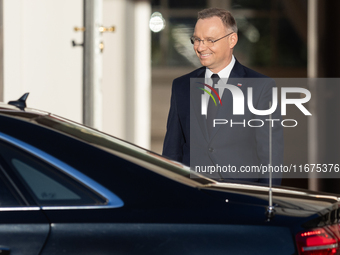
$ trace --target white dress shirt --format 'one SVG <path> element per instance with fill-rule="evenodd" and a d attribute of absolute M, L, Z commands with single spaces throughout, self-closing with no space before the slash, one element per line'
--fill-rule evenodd
<path fill-rule="evenodd" d="M 225 80 L 229 78 L 231 71 L 234 66 L 235 62 L 235 59 L 233 55 L 232 54 L 232 59 L 230 63 L 223 69 L 219 72 L 216 74 L 218 74 L 220 78 Z M 206 82 L 207 84 L 211 85 L 211 78 L 212 74 L 215 74 L 208 68 L 206 68 L 205 76 Z M 218 89 L 220 90 L 218 91 L 220 98 L 222 98 L 223 90 Z M 210 92 L 212 91 L 208 88 L 204 88 L 208 91 Z M 209 97 L 207 94 L 208 99 Z"/>
<path fill-rule="evenodd" d="M 235 59 L 233 55 L 232 54 L 232 59 L 228 66 L 227 66 L 219 72 L 216 74 L 218 74 L 220 78 L 229 78 L 231 71 L 234 66 L 235 62 Z M 205 77 L 206 78 L 211 78 L 211 75 L 214 73 L 208 68 L 206 68 Z"/>

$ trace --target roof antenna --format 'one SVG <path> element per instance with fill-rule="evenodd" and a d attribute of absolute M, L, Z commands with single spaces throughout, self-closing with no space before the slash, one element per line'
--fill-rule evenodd
<path fill-rule="evenodd" d="M 21 110 L 25 110 L 23 109 L 26 108 L 26 101 L 29 94 L 30 93 L 26 93 L 17 100 L 13 101 L 9 101 L 8 103 L 9 105 L 13 105 L 17 107 Z"/>
<path fill-rule="evenodd" d="M 272 168 L 271 170 L 272 162 L 272 121 L 271 123 L 272 118 L 272 114 L 270 114 L 269 117 L 269 159 L 269 163 L 268 167 L 269 171 L 269 205 L 267 208 L 266 214 L 267 218 L 267 221 L 269 221 L 274 217 L 275 213 L 275 209 L 273 205 L 272 196 L 273 198 L 272 191 Z M 272 104 L 270 100 L 269 105 L 269 109 L 270 109 Z"/>

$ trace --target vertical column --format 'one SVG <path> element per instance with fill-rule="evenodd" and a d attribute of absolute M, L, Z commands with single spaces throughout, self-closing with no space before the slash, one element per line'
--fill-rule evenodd
<path fill-rule="evenodd" d="M 95 25 L 94 36 L 94 50 L 95 54 L 94 63 L 94 81 L 93 85 L 94 89 L 93 91 L 94 95 L 94 111 L 93 121 L 94 119 L 93 127 L 97 129 L 102 130 L 103 122 L 103 113 L 102 106 L 103 108 L 102 91 L 102 79 L 103 69 L 102 64 L 103 66 L 102 54 L 99 46 L 102 40 L 102 34 L 99 29 L 103 24 L 102 19 L 103 21 L 103 0 L 95 0 L 95 6 L 94 10 L 95 12 L 94 21 Z"/>
<path fill-rule="evenodd" d="M 150 1 L 118 0 L 103 0 L 103 18 L 105 27 L 113 25 L 116 27 L 114 34 L 104 34 L 103 36 L 105 47 L 103 55 L 103 130 L 108 133 L 126 140 L 146 148 L 150 148 L 150 126 L 151 118 L 150 110 L 151 100 L 150 96 L 151 84 L 151 33 L 148 26 L 151 13 L 151 6 Z"/>
<path fill-rule="evenodd" d="M 334 29 L 340 26 L 339 12 L 340 10 L 340 1 L 334 0 L 323 1 L 318 0 L 318 18 L 317 22 L 318 28 L 318 45 L 317 49 L 318 59 L 317 73 L 318 77 L 324 77 L 328 79 L 320 85 L 318 83 L 317 99 L 319 115 L 317 119 L 318 123 L 318 128 L 317 133 L 318 137 L 318 160 L 323 163 L 334 164 L 333 162 L 339 163 L 340 147 L 340 136 L 339 132 L 340 126 L 340 118 L 338 112 L 340 105 L 339 97 L 340 91 L 340 87 L 337 81 L 329 78 L 340 78 L 340 52 L 339 48 L 340 40 L 340 35 Z M 340 180 L 337 178 L 327 178 L 319 181 L 319 186 L 320 190 L 340 194 Z"/>
<path fill-rule="evenodd" d="M 149 1 L 136 1 L 134 11 L 134 44 L 135 42 L 134 51 L 135 56 L 134 59 L 134 95 L 134 137 L 135 137 L 134 142 L 139 145 L 146 148 L 150 148 L 151 134 L 151 60 L 151 33 L 148 25 L 151 14 L 151 6 Z"/>
<path fill-rule="evenodd" d="M 127 16 L 126 23 L 129 28 L 126 32 L 126 83 L 126 107 L 127 111 L 126 120 L 126 139 L 136 144 L 145 148 L 150 148 L 151 131 L 151 33 L 148 25 L 151 14 L 151 6 L 149 1 L 128 1 L 127 8 Z"/>
<path fill-rule="evenodd" d="M 317 100 L 316 96 L 317 88 L 315 82 L 312 80 L 318 76 L 318 0 L 309 0 L 308 3 L 308 62 L 307 66 L 308 76 L 310 78 L 309 88 L 313 97 L 310 103 L 310 108 L 313 113 L 313 117 L 308 118 L 308 162 L 313 163 L 318 163 L 318 127 Z M 310 173 L 308 181 L 308 185 L 310 190 L 318 190 L 319 188 L 317 177 L 315 174 L 317 173 Z"/>
<path fill-rule="evenodd" d="M 313 97 L 310 107 L 314 117 L 308 119 L 309 159 L 309 163 L 319 163 L 334 164 L 339 162 L 340 146 L 339 147 L 340 136 L 338 131 L 340 127 L 340 120 L 337 109 L 340 109 L 340 103 L 338 96 L 340 92 L 340 88 L 330 79 L 319 79 L 316 86 L 315 80 L 311 79 L 309 88 Z M 322 0 L 310 0 L 308 4 L 308 76 L 311 78 L 324 78 L 339 77 L 340 70 L 339 66 L 339 48 L 340 38 L 339 33 L 334 32 L 334 27 L 339 27 L 340 21 L 338 17 L 338 13 L 340 9 L 340 2 L 336 0 L 320 1 Z M 310 189 L 319 190 L 335 193 L 340 193 L 339 179 L 315 179 L 309 179 L 309 185 Z M 316 177 L 311 174 L 310 177 Z"/>
<path fill-rule="evenodd" d="M 99 46 L 101 34 L 100 33 L 99 28 L 102 22 L 102 0 L 84 0 L 84 25 L 85 29 L 84 36 L 83 70 L 83 123 L 94 128 L 101 129 L 102 125 L 102 100 L 101 91 L 102 69 L 102 60 Z"/>
<path fill-rule="evenodd" d="M 126 119 L 127 113 L 126 102 L 127 84 L 131 83 L 131 81 L 127 81 L 126 72 L 126 62 L 129 60 L 127 48 L 131 49 L 130 44 L 131 37 L 128 35 L 133 28 L 133 24 L 127 23 L 127 16 L 134 17 L 128 11 L 127 5 L 129 5 L 131 1 L 123 0 L 103 0 L 103 24 L 105 27 L 114 26 L 116 30 L 112 33 L 103 33 L 103 42 L 105 46 L 102 54 L 103 60 L 103 77 L 102 81 L 103 111 L 103 131 L 107 133 L 126 140 Z M 129 75 L 132 76 L 133 72 Z"/>
<path fill-rule="evenodd" d="M 319 75 L 317 75 L 318 71 L 318 17 L 318 6 L 317 4 L 318 0 L 309 0 L 308 3 L 308 63 L 307 67 L 308 75 L 309 78 L 315 78 Z"/>
<path fill-rule="evenodd" d="M 134 131 L 135 127 L 135 110 L 134 112 L 135 104 L 135 98 L 137 93 L 135 90 L 135 55 L 136 55 L 135 50 L 136 39 L 135 36 L 135 19 L 136 19 L 134 10 L 135 6 L 134 0 L 126 1 L 125 12 L 125 22 L 126 26 L 125 33 L 125 71 L 124 75 L 125 85 L 124 97 L 125 101 L 125 106 L 124 104 L 126 110 L 124 115 L 125 119 L 124 125 L 125 129 L 125 139 L 131 142 L 135 142 L 135 135 Z"/>

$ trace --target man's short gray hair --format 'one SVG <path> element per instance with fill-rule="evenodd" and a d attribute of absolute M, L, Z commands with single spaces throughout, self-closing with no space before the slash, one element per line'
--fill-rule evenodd
<path fill-rule="evenodd" d="M 199 12 L 198 11 L 198 15 L 197 20 L 202 19 L 204 19 L 214 17 L 219 17 L 222 21 L 226 28 L 230 28 L 233 32 L 237 33 L 238 30 L 236 22 L 234 18 L 230 12 L 226 10 L 219 8 L 214 7 L 212 8 L 205 9 Z"/>

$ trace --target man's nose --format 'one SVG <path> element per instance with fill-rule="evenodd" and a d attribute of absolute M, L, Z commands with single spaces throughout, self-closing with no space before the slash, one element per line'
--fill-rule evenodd
<path fill-rule="evenodd" d="M 199 45 L 197 47 L 197 51 L 202 51 L 206 49 L 207 48 L 206 45 L 205 45 L 203 40 L 201 41 L 199 41 Z"/>

